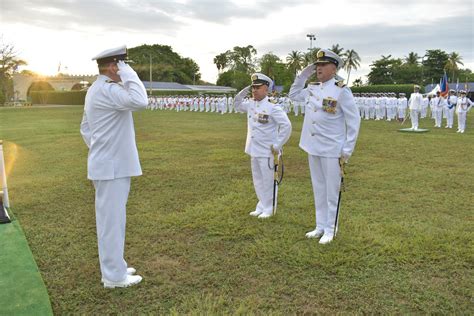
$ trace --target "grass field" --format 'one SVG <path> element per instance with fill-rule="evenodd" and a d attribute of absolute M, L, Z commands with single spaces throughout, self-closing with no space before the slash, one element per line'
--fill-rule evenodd
<path fill-rule="evenodd" d="M 363 121 L 356 150 L 347 168 L 346 187 L 342 200 L 339 234 L 331 244 L 324 246 L 305 238 L 305 233 L 315 227 L 313 200 L 306 155 L 298 148 L 302 117 L 291 117 L 294 131 L 285 149 L 285 176 L 279 193 L 279 213 L 266 221 L 247 216 L 257 203 L 251 179 L 249 157 L 243 154 L 247 125 L 244 115 L 219 115 L 207 113 L 145 111 L 134 114 L 138 146 L 144 175 L 134 179 L 128 205 L 126 259 L 145 278 L 141 284 L 130 289 L 104 290 L 100 283 L 93 202 L 94 190 L 86 175 L 87 150 L 78 131 L 83 111 L 81 106 L 64 108 L 0 109 L 0 135 L 6 142 L 7 163 L 13 159 L 7 155 L 17 146 L 16 159 L 8 180 L 12 210 L 22 226 L 47 287 L 55 314 L 137 314 L 142 313 L 201 314 L 265 314 L 404 313 L 472 314 L 474 310 L 473 292 L 474 110 L 469 113 L 466 134 L 457 134 L 455 130 L 433 129 L 433 120 L 423 119 L 419 127 L 432 129 L 426 134 L 398 133 L 399 122 Z"/>

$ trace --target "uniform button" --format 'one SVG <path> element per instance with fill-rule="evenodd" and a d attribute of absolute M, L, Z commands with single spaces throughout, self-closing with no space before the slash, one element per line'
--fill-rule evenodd
<path fill-rule="evenodd" d="M 312 121 L 312 124 L 316 124 L 316 121 Z"/>
<path fill-rule="evenodd" d="M 249 115 L 249 118 L 251 118 L 251 115 Z"/>
<path fill-rule="evenodd" d="M 311 136 L 315 136 L 315 133 L 311 133 Z"/>
<path fill-rule="evenodd" d="M 251 136 L 251 138 L 254 138 L 254 136 Z"/>

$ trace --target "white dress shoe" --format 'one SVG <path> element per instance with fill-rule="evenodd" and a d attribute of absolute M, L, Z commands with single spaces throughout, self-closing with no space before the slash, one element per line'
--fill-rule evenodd
<path fill-rule="evenodd" d="M 323 230 L 316 229 L 307 233 L 306 234 L 305 236 L 308 238 L 319 238 L 323 236 L 324 232 Z"/>
<path fill-rule="evenodd" d="M 136 269 L 132 267 L 128 267 L 127 270 L 127 275 L 134 275 L 136 273 Z M 104 283 L 104 278 L 102 278 L 101 281 L 101 283 Z"/>
<path fill-rule="evenodd" d="M 330 243 L 333 239 L 334 235 L 324 234 L 319 241 L 320 244 L 326 244 Z"/>
<path fill-rule="evenodd" d="M 109 281 L 104 279 L 104 288 L 106 288 L 127 287 L 132 286 L 141 282 L 142 281 L 142 277 L 138 275 L 127 275 L 125 279 L 125 280 L 118 282 Z"/>
<path fill-rule="evenodd" d="M 251 212 L 250 211 L 249 215 L 254 216 L 258 216 L 263 213 L 261 212 L 263 211 L 257 210 L 256 210 Z"/>
<path fill-rule="evenodd" d="M 257 217 L 260 218 L 268 218 L 272 216 L 274 214 L 270 213 L 262 213 Z"/>

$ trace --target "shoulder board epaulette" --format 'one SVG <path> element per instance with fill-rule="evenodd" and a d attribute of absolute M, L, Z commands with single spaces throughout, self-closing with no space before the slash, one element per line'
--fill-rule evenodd
<path fill-rule="evenodd" d="M 275 104 L 278 102 L 275 100 L 270 100 L 269 99 L 270 103 Z"/>
<path fill-rule="evenodd" d="M 345 87 L 346 86 L 342 80 L 338 81 L 337 82 L 336 80 L 335 85 L 341 88 Z"/>
<path fill-rule="evenodd" d="M 118 83 L 112 80 L 106 80 L 106 83 Z"/>

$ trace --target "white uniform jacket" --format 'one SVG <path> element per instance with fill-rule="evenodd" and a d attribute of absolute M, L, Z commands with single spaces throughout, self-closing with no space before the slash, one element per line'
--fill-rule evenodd
<path fill-rule="evenodd" d="M 409 108 L 410 110 L 414 110 L 421 111 L 423 103 L 423 98 L 421 94 L 419 93 L 413 93 L 410 95 L 409 102 Z"/>
<path fill-rule="evenodd" d="M 469 98 L 465 97 L 459 97 L 457 98 L 456 113 L 461 113 L 468 112 L 473 104 L 473 103 Z"/>
<path fill-rule="evenodd" d="M 360 117 L 352 93 L 348 87 L 339 87 L 334 78 L 323 83 L 310 84 L 304 89 L 305 80 L 301 78 L 297 77 L 290 90 L 289 95 L 293 101 L 303 101 L 306 107 L 306 114 L 304 119 L 300 142 L 300 147 L 310 155 L 332 158 L 339 158 L 343 154 L 350 156 L 354 149 L 360 126 Z"/>
<path fill-rule="evenodd" d="M 292 128 L 291 123 L 286 114 L 280 106 L 269 102 L 268 97 L 266 97 L 260 101 L 256 101 L 252 99 L 245 101 L 236 97 L 234 101 L 236 110 L 243 112 L 247 112 L 248 129 L 245 149 L 245 153 L 253 157 L 272 157 L 271 146 L 281 149 L 290 137 Z"/>
<path fill-rule="evenodd" d="M 86 95 L 83 119 L 81 125 L 81 134 L 86 144 L 89 148 L 88 161 L 88 180 L 110 180 L 125 177 L 138 176 L 142 174 L 138 153 L 135 141 L 135 135 L 132 111 L 147 108 L 147 96 L 145 88 L 136 74 L 128 73 L 122 77 L 123 85 L 112 81 L 107 76 L 99 75 L 97 79 L 88 90 Z"/>

